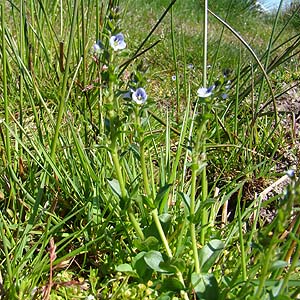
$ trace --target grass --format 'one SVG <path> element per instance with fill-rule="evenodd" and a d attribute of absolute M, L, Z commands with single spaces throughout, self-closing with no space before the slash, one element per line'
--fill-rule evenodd
<path fill-rule="evenodd" d="M 278 96 L 285 92 L 285 83 L 292 83 L 298 78 L 299 36 L 297 29 L 297 4 L 285 13 L 269 16 L 257 13 L 248 1 L 220 1 L 216 4 L 209 2 L 206 10 L 201 1 L 78 1 L 31 1 L 24 2 L 2 1 L 1 6 L 1 122 L 0 237 L 0 297 L 4 299 L 297 299 L 299 295 L 299 199 L 298 160 L 295 172 L 283 177 L 290 166 L 279 167 L 287 147 L 296 146 L 295 139 L 290 137 L 283 112 L 277 110 Z M 275 193 L 265 199 L 264 192 L 273 182 L 283 178 L 290 181 L 283 193 Z M 114 51 L 109 39 L 120 32 L 125 35 L 126 48 Z M 136 104 L 131 97 L 143 86 L 148 96 L 143 105 Z M 211 95 L 197 96 L 198 88 L 214 86 Z M 263 211 L 275 211 L 270 219 L 264 216 Z M 145 100 L 141 92 L 139 99 Z"/>

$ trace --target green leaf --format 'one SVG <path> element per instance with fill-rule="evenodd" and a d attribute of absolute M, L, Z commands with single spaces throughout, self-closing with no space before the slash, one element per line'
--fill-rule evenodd
<path fill-rule="evenodd" d="M 171 184 L 165 184 L 164 186 L 160 188 L 156 196 L 155 201 L 156 205 L 159 206 L 164 205 L 164 203 L 161 203 L 164 198 L 165 195 L 169 190 L 171 186 Z"/>
<path fill-rule="evenodd" d="M 178 271 L 183 272 L 185 271 L 186 266 L 184 260 L 180 258 L 165 258 L 165 261 L 164 261 L 159 264 L 160 268 L 165 270 L 166 271 L 170 274 L 176 274 Z"/>
<path fill-rule="evenodd" d="M 170 277 L 168 277 L 163 280 L 162 285 L 160 289 L 162 291 L 163 291 L 170 292 L 168 291 L 181 292 L 179 291 L 184 290 L 184 286 L 183 285 L 178 279 Z"/>
<path fill-rule="evenodd" d="M 286 295 L 280 295 L 275 298 L 272 299 L 276 300 L 291 300 L 293 299 Z"/>
<path fill-rule="evenodd" d="M 116 269 L 117 272 L 128 272 L 133 271 L 132 267 L 130 266 L 132 265 L 126 264 L 122 264 L 116 267 Z"/>
<path fill-rule="evenodd" d="M 198 299 L 205 300 L 218 300 L 219 298 L 219 289 L 217 281 L 214 276 L 213 274 L 203 273 L 199 274 L 195 273 L 193 273 L 191 277 L 191 282 Z"/>
<path fill-rule="evenodd" d="M 185 261 L 181 258 L 174 258 L 171 260 L 171 264 L 175 266 L 179 271 L 183 273 L 186 269 L 186 265 Z"/>
<path fill-rule="evenodd" d="M 172 216 L 171 214 L 165 213 L 160 215 L 159 214 L 159 219 L 163 226 L 164 223 L 165 225 L 170 224 Z"/>
<path fill-rule="evenodd" d="M 270 268 L 271 271 L 274 271 L 278 269 L 284 268 L 288 266 L 288 263 L 286 261 L 280 260 L 278 260 L 274 262 L 273 263 Z"/>
<path fill-rule="evenodd" d="M 273 298 L 274 297 L 276 297 L 276 299 L 279 299 L 280 295 L 279 296 L 283 283 L 285 282 L 282 279 L 280 280 L 274 284 L 274 285 L 271 289 Z M 283 300 L 285 298 L 281 299 Z"/>
<path fill-rule="evenodd" d="M 117 266 L 116 269 L 117 272 L 121 272 L 134 277 L 138 277 L 138 274 L 133 270 L 131 265 L 129 264 L 121 264 Z"/>
<path fill-rule="evenodd" d="M 179 192 L 179 194 L 183 200 L 185 205 L 186 205 L 186 206 L 188 210 L 188 214 L 189 216 L 190 204 L 190 197 L 186 194 L 182 192 Z"/>
<path fill-rule="evenodd" d="M 149 268 L 144 259 L 146 252 L 141 252 L 133 258 L 133 266 L 137 273 L 139 277 L 145 281 L 146 281 L 150 280 L 153 272 L 154 271 L 150 268 Z"/>
<path fill-rule="evenodd" d="M 153 270 L 159 272 L 164 273 L 168 272 L 168 271 L 160 267 L 160 263 L 165 261 L 164 260 L 162 254 L 158 251 L 155 250 L 151 250 L 144 255 L 144 259 L 147 265 Z"/>
<path fill-rule="evenodd" d="M 156 299 L 159 300 L 171 300 L 172 298 L 168 295 L 163 294 L 163 295 L 160 296 Z"/>
<path fill-rule="evenodd" d="M 136 240 L 134 243 L 137 249 L 141 251 L 147 251 L 154 250 L 159 248 L 160 242 L 157 238 L 153 236 L 149 236 L 144 240 Z"/>
<path fill-rule="evenodd" d="M 121 193 L 120 186 L 118 180 L 114 179 L 110 180 L 107 180 L 112 190 L 115 194 L 121 198 Z"/>
<path fill-rule="evenodd" d="M 145 195 L 140 195 L 142 199 L 144 204 L 148 207 L 152 209 L 155 209 L 156 207 L 152 200 L 152 199 Z"/>
<path fill-rule="evenodd" d="M 130 147 L 130 149 L 134 155 L 137 160 L 140 161 L 140 147 L 136 144 L 131 144 Z"/>
<path fill-rule="evenodd" d="M 178 271 L 183 272 L 184 272 L 186 268 L 186 264 L 185 263 L 182 259 L 178 258 L 171 258 L 173 259 L 168 259 L 163 262 L 160 263 L 160 267 L 165 270 L 169 272 L 170 274 L 174 274 L 178 272 Z"/>
<path fill-rule="evenodd" d="M 201 249 L 200 248 L 199 255 L 200 267 L 202 272 L 206 273 L 213 265 L 218 257 L 220 253 L 224 248 L 224 243 L 220 240 L 216 239 L 212 240 Z"/>

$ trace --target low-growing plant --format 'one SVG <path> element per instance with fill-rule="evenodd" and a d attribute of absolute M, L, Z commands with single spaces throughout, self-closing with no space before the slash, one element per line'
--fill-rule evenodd
<path fill-rule="evenodd" d="M 1 214 L 0 223 L 0 277 L 1 299 L 259 299 L 294 299 L 299 296 L 299 181 L 296 171 L 290 170 L 286 175 L 276 172 L 276 158 L 287 143 L 286 132 L 282 127 L 271 76 L 299 53 L 299 33 L 284 39 L 290 19 L 279 24 L 279 11 L 273 22 L 266 52 L 259 54 L 236 29 L 214 11 L 216 4 L 209 7 L 208 1 L 187 3 L 174 0 L 165 2 L 160 16 L 148 32 L 140 32 L 142 39 L 132 36 L 136 29 L 124 26 L 131 1 L 81 1 L 53 2 L 31 0 L 27 2 L 2 1 L 1 10 L 2 106 L 3 118 L 0 123 L 2 168 L 0 187 Z M 188 37 L 175 27 L 177 4 L 188 11 L 197 7 L 202 29 L 199 45 L 195 44 L 200 57 L 192 63 L 186 49 Z M 163 26 L 170 15 L 170 53 L 165 72 L 157 76 L 157 67 L 161 62 L 150 63 L 162 52 L 164 41 L 154 33 Z M 219 61 L 225 30 L 238 43 L 236 65 L 220 65 Z M 270 180 L 280 176 L 289 183 L 285 193 L 266 197 Z M 222 31 L 210 33 L 216 35 L 214 49 L 209 48 L 209 21 L 219 25 Z M 246 12 L 253 9 L 252 0 L 241 3 Z M 263 214 L 264 209 L 276 211 L 268 220 Z M 158 2 L 148 1 L 144 4 L 159 10 Z"/>

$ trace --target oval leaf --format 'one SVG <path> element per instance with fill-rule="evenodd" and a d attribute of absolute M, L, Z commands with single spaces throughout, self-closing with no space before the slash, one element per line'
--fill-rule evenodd
<path fill-rule="evenodd" d="M 160 267 L 160 263 L 165 261 L 164 260 L 162 255 L 159 251 L 151 250 L 144 255 L 144 259 L 147 265 L 153 270 L 159 272 L 163 272 L 163 273 L 167 272 L 166 270 Z"/>
<path fill-rule="evenodd" d="M 200 273 L 202 274 L 193 273 L 191 277 L 191 279 L 193 287 L 198 299 L 205 300 L 218 300 L 219 298 L 219 289 L 217 281 L 213 274 L 211 274 L 205 273 L 207 274 Z"/>
<path fill-rule="evenodd" d="M 212 240 L 201 249 L 200 248 L 199 255 L 199 259 L 200 263 L 201 271 L 205 273 L 211 268 L 217 259 L 220 253 L 224 248 L 224 243 L 220 240 L 214 239 L 216 240 Z"/>

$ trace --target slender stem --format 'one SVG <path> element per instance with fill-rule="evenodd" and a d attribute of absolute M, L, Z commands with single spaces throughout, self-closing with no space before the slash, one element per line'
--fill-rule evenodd
<path fill-rule="evenodd" d="M 120 186 L 121 196 L 125 201 L 128 201 L 128 198 L 122 172 L 118 154 L 117 151 L 115 142 L 112 144 L 113 146 L 111 153 L 114 166 L 116 173 L 117 178 Z M 130 204 L 128 211 L 128 215 L 132 224 L 136 231 L 140 239 L 144 240 L 144 235 L 136 218 L 133 212 L 131 205 Z"/>
<path fill-rule="evenodd" d="M 203 76 L 202 81 L 203 87 L 206 87 L 207 81 L 207 50 L 208 24 L 208 0 L 204 0 L 204 9 L 203 28 Z"/>
<path fill-rule="evenodd" d="M 186 138 L 186 134 L 189 117 L 190 99 L 191 99 L 190 94 L 190 88 L 189 90 L 187 100 L 186 108 L 183 122 L 178 143 L 178 146 L 174 163 L 173 162 L 171 174 L 169 180 L 169 184 L 173 184 L 174 180 L 175 182 L 177 168 L 179 164 L 182 152 L 182 146 L 184 143 L 184 139 Z"/>
<path fill-rule="evenodd" d="M 214 13 L 212 11 L 208 10 L 211 14 L 229 30 L 236 36 L 239 40 L 247 49 L 251 54 L 255 60 L 257 62 L 258 66 L 263 74 L 263 76 L 265 79 L 269 88 L 271 95 L 271 102 L 273 103 L 273 107 L 275 116 L 275 121 L 277 126 L 278 122 L 278 116 L 276 102 L 275 96 L 270 79 L 268 77 L 267 73 L 259 59 L 253 50 L 248 43 L 244 40 L 240 34 L 236 31 L 227 23 Z M 259 112 L 260 112 L 265 108 L 264 104 L 260 109 L 261 110 L 256 114 L 255 119 L 259 114 Z M 256 119 L 252 120 L 255 121 L 255 120 Z"/>
<path fill-rule="evenodd" d="M 174 29 L 173 10 L 173 6 L 171 9 L 171 37 L 172 47 L 173 61 L 175 70 L 176 82 L 176 120 L 178 124 L 179 120 L 180 102 L 179 93 L 179 78 L 178 67 L 177 62 L 178 64 L 176 49 L 175 44 Z"/>
<path fill-rule="evenodd" d="M 194 257 L 195 263 L 195 272 L 200 273 L 200 269 L 198 253 L 197 245 L 196 232 L 194 220 L 195 212 L 196 193 L 197 181 L 197 177 L 199 170 L 200 165 L 205 162 L 206 158 L 205 153 L 206 148 L 202 145 L 203 148 L 201 149 L 201 141 L 205 138 L 206 128 L 206 120 L 197 126 L 199 126 L 197 130 L 197 137 L 192 157 L 192 172 L 191 185 L 190 208 L 190 213 L 191 221 L 190 228 L 192 243 Z M 201 211 L 201 220 L 200 243 L 204 246 L 208 215 L 207 211 L 204 206 Z M 207 184 L 206 169 L 204 165 L 202 172 L 202 204 L 207 198 L 207 191 L 208 189 Z M 201 159 L 199 163 L 199 154 L 201 150 L 202 150 Z M 203 141 L 204 145 L 205 145 L 205 140 Z"/>
<path fill-rule="evenodd" d="M 208 212 L 204 205 L 201 211 L 201 222 L 200 241 L 201 245 L 204 245 L 205 242 L 205 238 L 207 230 L 208 216 Z M 202 181 L 202 205 L 207 200 L 208 194 L 208 186 L 207 177 L 206 166 L 204 166 L 202 172 L 201 183 Z M 201 162 L 204 162 L 205 164 L 206 158 L 206 153 L 205 144 L 205 140 L 204 142 L 203 151 L 201 157 Z"/>
<path fill-rule="evenodd" d="M 190 225 L 190 232 L 192 243 L 193 255 L 194 257 L 195 271 L 198 275 L 200 272 L 200 267 L 198 253 L 197 243 L 196 234 L 196 230 L 194 221 L 195 213 L 195 205 L 196 189 L 196 185 L 198 169 L 197 159 L 198 159 L 197 155 L 194 154 L 192 169 L 191 182 L 191 186 L 190 207 L 190 216 L 191 220 Z"/>
<path fill-rule="evenodd" d="M 111 154 L 118 182 L 120 187 L 121 197 L 125 202 L 129 201 L 126 189 L 124 177 L 123 176 L 117 148 L 117 133 L 114 127 L 115 117 L 116 113 L 115 110 L 118 107 L 114 107 L 114 109 L 109 109 L 107 113 L 111 123 Z M 131 204 L 130 203 L 127 212 L 132 225 L 140 239 L 143 240 L 145 239 L 143 232 L 134 214 Z M 106 100 L 109 105 L 114 105 L 114 83 L 111 79 L 109 82 L 109 95 Z M 113 65 L 114 55 L 112 51 L 110 58 L 111 62 Z"/>
<path fill-rule="evenodd" d="M 1 219 L 0 222 L 0 235 L 2 238 L 2 244 L 5 255 L 6 260 L 6 264 L 8 276 L 11 282 L 9 283 L 13 284 L 13 274 L 11 265 L 11 261 L 8 249 L 6 242 L 4 238 L 6 236 L 3 228 L 4 220 L 2 216 L 2 214 L 0 214 Z"/>
<path fill-rule="evenodd" d="M 242 223 L 241 208 L 240 204 L 242 195 L 243 188 L 241 187 L 238 193 L 237 205 L 238 217 L 239 233 L 241 252 L 241 256 L 242 274 L 242 278 L 245 283 L 247 279 L 246 260 L 245 249 L 243 235 Z"/>
<path fill-rule="evenodd" d="M 63 5 L 62 0 L 60 0 L 60 38 L 64 37 L 63 36 L 63 29 L 64 25 L 63 20 L 64 20 L 63 15 Z"/>
<path fill-rule="evenodd" d="M 145 239 L 144 234 L 134 214 L 131 207 L 130 208 L 129 206 L 128 215 L 132 224 L 140 239 L 143 240 Z"/>
<path fill-rule="evenodd" d="M 274 39 L 275 32 L 276 30 L 279 17 L 281 9 L 282 6 L 284 1 L 282 0 L 281 0 L 279 4 L 274 22 L 273 27 L 272 25 L 272 30 L 268 45 L 266 53 L 266 56 L 264 66 L 265 70 L 269 69 L 268 68 L 270 57 L 272 50 Z M 264 94 L 262 92 L 265 82 L 265 78 L 263 77 L 262 77 L 261 82 L 260 89 L 259 93 L 258 98 L 256 101 L 255 114 L 257 114 L 261 106 L 261 101 L 263 97 Z"/>
<path fill-rule="evenodd" d="M 25 2 L 21 1 L 20 4 L 20 48 L 20 54 L 21 60 L 25 61 L 24 60 L 24 16 L 25 6 Z M 20 85 L 19 91 L 20 95 L 19 107 L 20 113 L 20 125 L 23 126 L 23 89 L 24 83 L 23 72 L 20 72 L 20 81 L 19 85 Z M 20 133 L 20 140 L 22 141 L 23 134 L 21 130 Z"/>
<path fill-rule="evenodd" d="M 142 141 L 140 145 L 140 158 L 142 173 L 144 184 L 145 190 L 148 197 L 150 198 L 152 197 L 152 193 L 151 192 L 148 178 L 146 162 L 145 157 L 145 151 L 144 142 Z"/>
<path fill-rule="evenodd" d="M 3 79 L 3 97 L 4 101 L 5 121 L 5 150 L 7 158 L 6 166 L 7 166 L 10 171 L 13 167 L 12 163 L 11 144 L 11 138 L 9 129 L 10 119 L 9 101 L 8 96 L 7 79 L 7 56 L 6 49 L 5 30 L 6 26 L 5 25 L 5 14 L 4 9 L 5 5 L 5 1 L 4 0 L 1 6 L 1 16 L 2 38 L 2 49 Z M 15 191 L 14 187 L 15 185 L 14 181 L 11 176 L 9 177 L 10 183 L 10 195 L 9 199 L 13 199 L 15 196 Z M 15 202 L 13 201 L 12 205 L 14 206 Z M 20 115 L 22 114 L 21 112 Z"/>
<path fill-rule="evenodd" d="M 238 65 L 237 82 L 235 87 L 236 87 L 235 105 L 234 126 L 235 140 L 238 135 L 238 114 L 239 102 L 239 98 L 240 80 L 241 62 L 241 49 L 239 53 Z"/>
<path fill-rule="evenodd" d="M 152 195 L 150 188 L 148 176 L 146 161 L 145 157 L 145 153 L 144 134 L 143 129 L 141 126 L 140 118 L 139 113 L 139 109 L 138 105 L 135 105 L 135 113 L 137 129 L 138 139 L 140 146 L 140 161 L 145 191 L 147 196 L 151 199 Z"/>
<path fill-rule="evenodd" d="M 204 4 L 203 33 L 203 81 L 202 83 L 205 88 L 207 84 L 207 59 L 208 27 L 208 0 L 204 0 Z M 205 239 L 208 217 L 208 213 L 204 206 L 203 207 L 201 213 L 201 223 L 200 242 L 203 246 Z M 206 145 L 205 147 L 206 140 L 205 136 L 206 132 L 206 122 L 204 122 L 203 127 L 199 132 L 199 134 L 198 139 L 199 143 L 202 136 L 202 145 L 203 145 L 201 157 L 201 162 L 206 161 Z M 202 172 L 202 205 L 206 201 L 208 193 L 208 187 L 206 169 L 204 165 Z M 204 132 L 203 136 L 200 132 Z M 196 145 L 197 150 L 198 145 Z M 203 106 L 203 110 L 205 109 Z"/>
<path fill-rule="evenodd" d="M 127 194 L 125 184 L 123 177 L 120 163 L 116 147 L 114 146 L 111 152 L 113 162 L 117 178 L 120 186 L 121 196 L 124 200 L 125 199 L 127 198 Z"/>
<path fill-rule="evenodd" d="M 157 208 L 152 211 L 152 216 L 155 223 L 161 239 L 165 248 L 166 251 L 169 258 L 173 258 L 172 252 L 169 246 L 169 244 L 162 227 L 158 216 L 158 210 Z M 184 287 L 185 285 L 184 280 L 181 272 L 178 270 L 176 274 L 179 280 L 182 284 Z M 187 300 L 189 299 L 187 294 L 188 293 L 184 292 L 183 297 Z"/>
<path fill-rule="evenodd" d="M 55 155 L 56 148 L 58 140 L 61 124 L 65 109 L 65 99 L 67 87 L 67 83 L 69 76 L 69 66 L 70 64 L 73 45 L 76 26 L 77 13 L 78 7 L 78 0 L 74 0 L 73 16 L 70 37 L 69 39 L 67 56 L 66 65 L 65 71 L 63 79 L 60 101 L 59 105 L 55 131 L 51 146 L 51 158 L 54 159 Z"/>
<path fill-rule="evenodd" d="M 5 122 L 8 126 L 9 123 L 9 105 L 7 85 L 7 62 L 6 49 L 5 30 L 6 26 L 5 25 L 5 17 L 4 6 L 5 2 L 4 0 L 1 6 L 1 16 L 2 38 L 2 54 L 3 76 L 3 94 L 4 102 L 5 118 Z M 7 126 L 5 126 L 5 138 L 7 161 L 9 166 L 11 166 L 11 154 L 9 127 Z"/>
<path fill-rule="evenodd" d="M 265 283 L 268 276 L 268 272 L 270 267 L 270 263 L 274 255 L 274 249 L 276 245 L 276 241 L 277 237 L 276 238 L 277 233 L 275 229 L 275 232 L 272 237 L 269 247 L 268 247 L 266 255 L 264 255 L 263 264 L 263 268 L 260 276 L 259 285 L 256 291 L 255 298 L 256 299 L 261 299 L 263 291 L 265 287 Z"/>
<path fill-rule="evenodd" d="M 172 258 L 173 256 L 170 248 L 166 237 L 162 227 L 158 216 L 158 212 L 157 208 L 152 211 L 152 216 L 155 223 L 161 239 L 162 241 L 168 256 L 168 257 Z"/>
<path fill-rule="evenodd" d="M 189 92 L 188 98 L 187 107 L 186 109 L 182 127 L 179 138 L 177 151 L 176 152 L 176 156 L 174 161 L 172 165 L 172 169 L 170 177 L 168 181 L 168 185 L 173 185 L 174 181 L 175 181 L 177 169 L 181 158 L 182 150 L 182 145 L 184 144 L 184 140 L 186 136 L 187 126 L 187 121 L 189 118 L 190 95 L 190 93 Z M 169 195 L 169 191 L 171 190 L 168 190 L 165 194 L 164 198 L 163 198 L 161 207 L 164 208 L 166 205 Z"/>
<path fill-rule="evenodd" d="M 291 276 L 293 272 L 299 263 L 300 251 L 300 245 L 298 241 L 298 244 L 294 252 L 294 257 L 293 255 L 292 261 L 287 273 L 284 278 L 283 282 L 281 286 L 281 294 L 284 295 Z"/>

